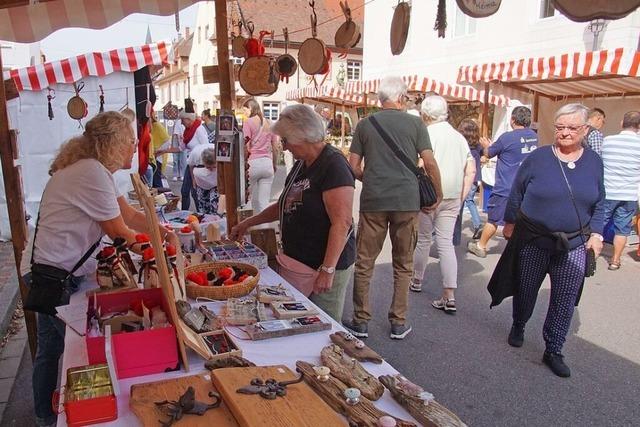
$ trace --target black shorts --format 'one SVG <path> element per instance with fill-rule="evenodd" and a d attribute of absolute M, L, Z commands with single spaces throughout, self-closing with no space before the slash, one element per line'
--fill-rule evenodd
<path fill-rule="evenodd" d="M 488 222 L 494 224 L 500 225 L 504 225 L 504 216 L 508 200 L 508 197 L 492 194 L 489 199 L 487 204 Z"/>

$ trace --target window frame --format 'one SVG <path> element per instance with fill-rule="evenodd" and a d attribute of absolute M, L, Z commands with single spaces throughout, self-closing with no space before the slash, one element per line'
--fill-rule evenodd
<path fill-rule="evenodd" d="M 346 81 L 358 81 L 362 79 L 362 75 L 363 63 L 361 60 L 346 60 Z M 357 71 L 358 76 L 350 77 L 350 69 L 353 75 Z M 350 68 L 350 63 L 352 65 Z"/>
<path fill-rule="evenodd" d="M 556 8 L 552 4 L 551 0 L 539 0 L 538 14 L 537 18 L 540 20 L 544 20 L 551 19 L 558 16 L 558 12 Z M 548 11 L 549 8 L 551 8 L 553 12 L 552 14 L 548 16 L 544 16 L 544 13 Z"/>
<path fill-rule="evenodd" d="M 274 101 L 270 101 L 266 100 L 262 102 L 262 106 L 263 116 L 267 119 L 273 122 L 278 120 L 280 112 L 280 102 Z M 275 108 L 275 117 L 273 117 L 273 113 Z"/>

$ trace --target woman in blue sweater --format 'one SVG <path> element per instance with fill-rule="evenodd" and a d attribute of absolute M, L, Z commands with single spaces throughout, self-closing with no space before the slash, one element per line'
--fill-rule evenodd
<path fill-rule="evenodd" d="M 602 249 L 603 211 L 604 193 L 602 160 L 595 152 L 583 148 L 581 144 L 587 130 L 587 108 L 579 104 L 568 104 L 559 109 L 555 116 L 555 141 L 553 145 L 540 147 L 529 155 L 520 166 L 513 184 L 505 215 L 504 236 L 510 239 L 492 277 L 489 288 L 493 298 L 492 306 L 497 304 L 506 296 L 513 295 L 513 324 L 508 339 L 510 346 L 521 347 L 524 340 L 524 328 L 534 309 L 539 289 L 547 273 L 551 281 L 551 297 L 543 331 L 546 348 L 542 361 L 559 377 L 570 377 L 570 369 L 564 362 L 561 352 L 584 281 L 589 250 L 597 257 Z"/>

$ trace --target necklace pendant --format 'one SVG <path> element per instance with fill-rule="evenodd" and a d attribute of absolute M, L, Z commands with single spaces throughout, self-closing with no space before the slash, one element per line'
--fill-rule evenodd
<path fill-rule="evenodd" d="M 569 161 L 567 164 L 568 168 L 572 170 L 575 169 L 576 166 L 574 162 L 573 161 Z"/>

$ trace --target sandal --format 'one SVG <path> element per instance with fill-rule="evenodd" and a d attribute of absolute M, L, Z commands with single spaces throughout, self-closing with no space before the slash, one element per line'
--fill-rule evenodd
<path fill-rule="evenodd" d="M 433 301 L 431 305 L 435 308 L 443 311 L 448 314 L 455 314 L 457 310 L 456 308 L 455 299 L 451 299 L 441 298 L 438 300 Z"/>
<path fill-rule="evenodd" d="M 620 269 L 621 265 L 621 263 L 619 262 L 610 262 L 608 268 L 608 270 L 614 271 Z"/>

